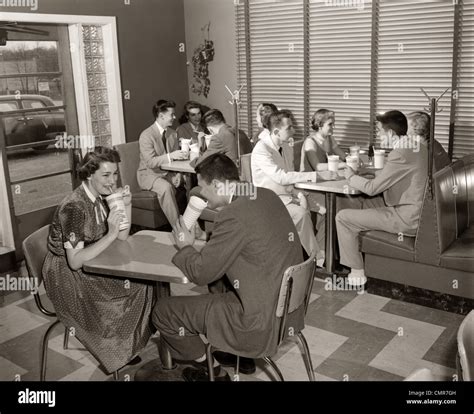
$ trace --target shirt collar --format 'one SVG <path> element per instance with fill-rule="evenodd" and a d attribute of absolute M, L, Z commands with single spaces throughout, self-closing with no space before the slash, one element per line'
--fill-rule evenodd
<path fill-rule="evenodd" d="M 279 151 L 280 147 L 276 146 L 271 137 L 271 135 L 269 131 L 267 134 L 263 134 L 263 130 L 262 132 L 259 136 L 259 137 L 265 144 L 271 148 L 276 151 Z"/>
<path fill-rule="evenodd" d="M 96 199 L 96 198 L 89 189 L 86 183 L 84 182 L 83 181 L 82 185 L 88 197 L 92 202 L 93 203 L 95 203 Z"/>
<path fill-rule="evenodd" d="M 161 135 L 163 135 L 163 133 L 165 130 L 156 120 L 155 123 L 156 124 Z"/>

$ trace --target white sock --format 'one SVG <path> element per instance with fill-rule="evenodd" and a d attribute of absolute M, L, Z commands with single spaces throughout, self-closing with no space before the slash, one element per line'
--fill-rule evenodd
<path fill-rule="evenodd" d="M 351 269 L 351 273 L 350 271 L 351 276 L 356 277 L 365 277 L 365 274 L 364 269 Z"/>

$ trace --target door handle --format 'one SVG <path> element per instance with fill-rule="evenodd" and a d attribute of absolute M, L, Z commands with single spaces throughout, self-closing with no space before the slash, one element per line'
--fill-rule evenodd
<path fill-rule="evenodd" d="M 32 120 L 35 118 L 31 117 L 27 117 L 24 119 L 28 120 Z"/>

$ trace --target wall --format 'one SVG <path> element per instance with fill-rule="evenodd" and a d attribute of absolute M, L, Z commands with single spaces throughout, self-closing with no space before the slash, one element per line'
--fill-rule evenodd
<path fill-rule="evenodd" d="M 188 73 L 189 95 L 190 99 L 195 100 L 211 108 L 216 108 L 221 110 L 229 124 L 234 124 L 233 109 L 229 102 L 231 98 L 224 85 L 228 86 L 233 92 L 237 87 L 236 58 L 235 31 L 235 12 L 233 0 L 184 0 L 184 7 L 186 42 L 186 52 L 188 63 Z M 205 39 L 200 29 L 211 21 L 209 37 L 214 43 L 215 51 L 214 60 L 209 63 L 210 92 L 207 98 L 192 92 L 190 88 L 193 82 L 193 69 L 192 58 L 194 51 Z"/>
<path fill-rule="evenodd" d="M 128 6 L 125 0 L 36 0 L 38 10 L 31 10 L 31 7 L 0 7 L 0 12 L 7 12 L 90 15 L 115 16 L 117 20 L 118 38 L 122 91 L 130 90 L 130 100 L 123 101 L 127 142 L 136 140 L 143 129 L 153 122 L 151 107 L 158 98 L 175 99 L 179 112 L 188 98 L 188 90 L 185 53 L 179 53 L 179 44 L 185 41 L 183 0 L 127 0 Z M 35 5 L 34 0 L 25 0 L 25 4 Z M 1 20 L 8 19 L 3 16 Z"/>

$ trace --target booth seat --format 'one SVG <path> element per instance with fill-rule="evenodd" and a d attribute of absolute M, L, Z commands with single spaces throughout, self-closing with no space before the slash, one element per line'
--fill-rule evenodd
<path fill-rule="evenodd" d="M 464 298 L 474 299 L 474 154 L 465 157 L 445 167 L 433 175 L 433 199 L 427 185 L 425 191 L 419 227 L 415 237 L 400 236 L 379 231 L 371 231 L 360 233 L 360 249 L 365 255 L 365 272 L 367 276 Z"/>
<path fill-rule="evenodd" d="M 129 185 L 132 196 L 132 224 L 148 228 L 155 229 L 167 224 L 168 222 L 160 206 L 155 193 L 151 191 L 142 190 L 139 186 L 137 180 L 137 172 L 139 164 L 139 141 L 117 145 L 115 148 L 119 153 L 121 160 L 119 164 L 120 180 L 122 186 Z"/>

